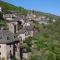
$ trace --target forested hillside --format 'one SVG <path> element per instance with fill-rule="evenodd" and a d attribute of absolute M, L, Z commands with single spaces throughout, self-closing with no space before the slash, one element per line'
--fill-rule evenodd
<path fill-rule="evenodd" d="M 31 49 L 32 51 L 32 59 L 30 60 L 60 60 L 60 21 L 56 21 L 55 23 L 51 24 L 44 26 L 46 25 L 40 25 L 39 29 L 40 29 L 37 35 L 36 36 L 27 38 L 25 42 Z M 33 44 L 33 48 L 32 46 Z"/>

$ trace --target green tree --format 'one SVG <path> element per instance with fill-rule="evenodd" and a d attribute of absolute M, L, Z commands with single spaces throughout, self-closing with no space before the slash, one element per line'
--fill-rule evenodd
<path fill-rule="evenodd" d="M 41 26 L 38 22 L 34 22 L 34 28 L 38 31 L 40 31 L 40 26 Z"/>

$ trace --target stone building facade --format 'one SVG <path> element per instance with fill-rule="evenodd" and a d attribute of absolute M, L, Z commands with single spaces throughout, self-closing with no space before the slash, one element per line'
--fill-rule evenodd
<path fill-rule="evenodd" d="M 19 41 L 16 37 L 15 39 L 15 35 L 9 31 L 1 30 L 0 31 L 0 59 L 3 60 L 9 60 L 14 58 L 15 56 L 17 60 L 21 59 L 20 58 L 20 48 L 19 50 L 20 46 L 19 48 L 20 44 L 19 46 Z"/>

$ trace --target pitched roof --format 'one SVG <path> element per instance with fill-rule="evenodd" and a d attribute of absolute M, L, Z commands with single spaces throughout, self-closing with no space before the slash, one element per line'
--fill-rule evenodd
<path fill-rule="evenodd" d="M 12 43 L 16 41 L 18 41 L 18 39 L 14 38 L 15 35 L 9 31 L 4 30 L 0 30 L 0 44 Z"/>

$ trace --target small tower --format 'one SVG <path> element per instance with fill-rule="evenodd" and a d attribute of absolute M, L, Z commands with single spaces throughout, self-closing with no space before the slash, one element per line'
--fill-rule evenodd
<path fill-rule="evenodd" d="M 0 6 L 0 12 L 4 11 L 3 10 L 2 6 L 1 8 Z"/>

